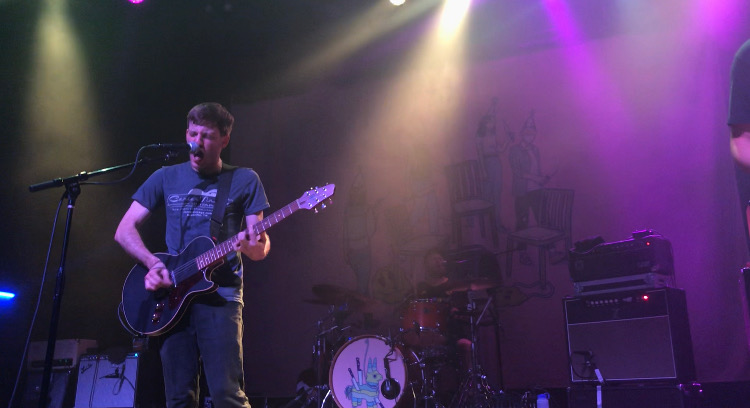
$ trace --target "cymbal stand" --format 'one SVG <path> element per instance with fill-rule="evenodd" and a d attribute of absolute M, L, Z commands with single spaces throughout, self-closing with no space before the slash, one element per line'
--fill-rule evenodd
<path fill-rule="evenodd" d="M 318 330 L 313 352 L 313 367 L 315 374 L 315 379 L 316 383 L 312 386 L 308 392 L 308 397 L 311 393 L 315 402 L 315 406 L 322 408 L 330 391 L 324 376 L 329 362 L 325 354 L 328 349 L 327 340 L 327 336 L 334 331 L 342 331 L 348 329 L 348 327 L 341 327 L 337 324 L 341 319 L 336 315 L 339 310 L 332 306 L 329 315 L 317 322 Z M 333 325 L 326 329 L 323 328 L 324 320 L 333 316 Z"/>
<path fill-rule="evenodd" d="M 437 396 L 437 391 L 436 382 L 438 378 L 439 369 L 433 363 L 429 365 L 433 366 L 428 368 L 423 358 L 419 358 L 419 365 L 422 376 L 422 399 L 424 403 L 423 408 L 446 408 L 439 400 Z M 425 373 L 429 372 L 429 374 Z M 416 405 L 416 398 L 415 403 Z"/>
<path fill-rule="evenodd" d="M 495 407 L 494 400 L 496 393 L 489 384 L 486 377 L 479 364 L 477 354 L 477 340 L 478 342 L 477 327 L 488 307 L 492 302 L 492 296 L 490 296 L 487 301 L 482 311 L 476 319 L 474 318 L 475 314 L 476 305 L 473 298 L 469 297 L 469 301 L 467 308 L 469 312 L 470 322 L 471 352 L 471 366 L 465 379 L 462 383 L 458 392 L 451 403 L 450 408 L 491 408 Z"/>

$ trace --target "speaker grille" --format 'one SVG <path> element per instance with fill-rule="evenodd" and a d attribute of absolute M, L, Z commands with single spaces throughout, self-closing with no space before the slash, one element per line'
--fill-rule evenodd
<path fill-rule="evenodd" d="M 650 290 L 623 292 L 594 297 L 564 298 L 567 339 L 570 358 L 570 378 L 573 383 L 598 381 L 593 369 L 597 367 L 606 381 L 638 381 L 649 380 L 690 381 L 696 378 L 684 291 L 672 288 Z"/>
<path fill-rule="evenodd" d="M 124 361 L 118 362 L 110 361 L 107 355 L 98 355 L 82 356 L 79 365 L 77 388 L 74 408 L 134 408 L 138 368 L 138 356 L 133 354 L 127 356 Z"/>

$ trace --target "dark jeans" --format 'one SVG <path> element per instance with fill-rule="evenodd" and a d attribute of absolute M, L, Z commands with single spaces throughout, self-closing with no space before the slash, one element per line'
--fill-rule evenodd
<path fill-rule="evenodd" d="M 251 407 L 244 392 L 244 382 L 242 340 L 242 306 L 237 302 L 227 302 L 217 296 L 209 295 L 210 302 L 193 303 L 178 325 L 164 337 L 160 352 L 163 366 L 167 407 L 172 408 L 198 408 L 200 364 L 202 360 L 207 384 L 214 406 L 218 408 L 239 407 Z"/>

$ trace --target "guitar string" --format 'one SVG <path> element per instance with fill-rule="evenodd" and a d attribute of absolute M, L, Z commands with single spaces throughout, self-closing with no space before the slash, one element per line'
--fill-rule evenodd
<path fill-rule="evenodd" d="M 221 243 L 200 255 L 190 262 L 181 265 L 172 271 L 175 278 L 178 281 L 188 278 L 199 271 L 210 265 L 230 252 L 236 242 L 240 239 L 238 234 L 230 239 Z M 258 235 L 295 212 L 301 208 L 296 201 L 283 207 L 274 213 L 269 217 L 262 220 L 253 226 L 254 232 Z M 206 262 L 204 267 L 200 266 L 201 261 Z M 283 210 L 288 210 L 289 214 L 285 215 Z M 211 260 L 210 256 L 217 256 Z M 296 209 L 291 205 L 296 204 Z M 259 226 L 263 227 L 259 231 Z M 208 258 L 207 263 L 205 258 Z"/>

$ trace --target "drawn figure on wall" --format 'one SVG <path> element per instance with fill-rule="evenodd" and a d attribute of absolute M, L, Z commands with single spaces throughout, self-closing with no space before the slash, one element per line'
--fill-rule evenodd
<path fill-rule="evenodd" d="M 439 233 L 438 204 L 437 194 L 435 188 L 435 184 L 433 180 L 434 172 L 431 165 L 433 160 L 430 156 L 429 152 L 425 146 L 412 146 L 407 171 L 409 186 L 409 195 L 405 198 L 411 205 L 409 221 L 409 225 L 411 228 L 411 233 L 409 237 L 426 233 L 429 235 L 436 235 Z M 423 225 L 427 226 L 427 231 L 416 231 L 417 227 Z"/>
<path fill-rule="evenodd" d="M 404 257 L 404 251 L 412 245 L 412 226 L 409 222 L 409 212 L 405 203 L 398 203 L 385 208 L 384 212 L 389 215 L 384 218 L 384 232 L 387 238 L 388 248 L 377 254 L 389 263 L 377 269 L 371 281 L 372 293 L 373 297 L 389 304 L 399 304 L 413 289 L 412 269 L 408 267 L 409 263 L 404 264 L 404 259 L 409 257 Z M 428 235 L 422 238 L 432 237 Z M 421 242 L 420 239 L 414 242 Z"/>
<path fill-rule="evenodd" d="M 490 107 L 480 120 L 475 136 L 475 141 L 481 174 L 484 181 L 483 191 L 494 204 L 496 225 L 498 232 L 503 232 L 507 230 L 502 224 L 501 202 L 503 186 L 503 169 L 501 155 L 503 155 L 514 138 L 506 123 L 504 136 L 497 136 L 497 122 L 496 111 L 498 99 L 494 97 Z"/>
<path fill-rule="evenodd" d="M 345 261 L 353 271 L 356 277 L 358 291 L 363 294 L 369 294 L 369 284 L 372 266 L 371 240 L 376 231 L 377 216 L 376 209 L 380 201 L 373 206 L 368 206 L 367 199 L 367 189 L 360 169 L 355 178 L 349 190 L 349 195 L 344 217 L 344 227 L 343 235 L 344 257 Z"/>
<path fill-rule="evenodd" d="M 520 133 L 520 139 L 518 143 L 512 146 L 509 151 L 509 159 L 512 172 L 512 192 L 514 197 L 515 223 L 516 230 L 521 230 L 529 227 L 529 217 L 532 212 L 537 220 L 541 202 L 541 188 L 549 182 L 550 177 L 541 173 L 540 155 L 539 150 L 535 143 L 537 132 L 533 109 L 526 120 Z M 526 245 L 520 242 L 515 249 L 519 252 L 520 261 L 522 265 L 531 265 L 533 261 L 526 251 Z"/>

